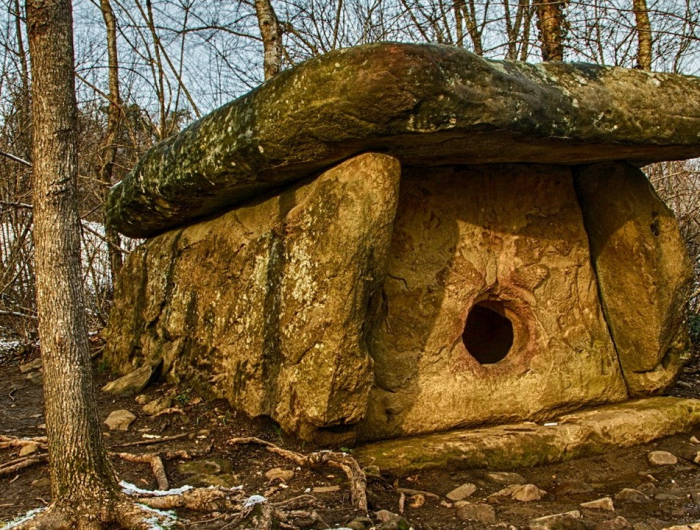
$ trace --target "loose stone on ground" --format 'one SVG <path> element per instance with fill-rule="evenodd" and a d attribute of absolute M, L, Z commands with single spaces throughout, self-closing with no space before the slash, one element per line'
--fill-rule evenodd
<path fill-rule="evenodd" d="M 678 463 L 677 457 L 671 453 L 666 451 L 653 451 L 648 454 L 648 461 L 653 465 L 661 466 L 674 465 Z"/>
<path fill-rule="evenodd" d="M 529 530 L 586 530 L 586 525 L 581 519 L 581 514 L 578 510 L 551 515 L 533 519 L 530 523 Z"/>
<path fill-rule="evenodd" d="M 465 483 L 454 489 L 446 494 L 446 498 L 452 501 L 460 501 L 472 495 L 476 492 L 477 488 L 473 483 Z"/>
<path fill-rule="evenodd" d="M 492 524 L 496 522 L 496 517 L 494 508 L 487 504 L 475 504 L 464 501 L 458 501 L 455 505 L 457 518 L 464 521 L 477 521 L 486 524 Z"/>
<path fill-rule="evenodd" d="M 136 416 L 128 410 L 123 409 L 121 410 L 113 411 L 105 420 L 104 422 L 112 431 L 117 430 L 126 431 L 132 423 L 136 420 Z"/>
<path fill-rule="evenodd" d="M 597 510 L 601 510 L 614 511 L 614 505 L 612 499 L 609 497 L 602 498 L 587 502 L 580 503 L 580 507 Z"/>

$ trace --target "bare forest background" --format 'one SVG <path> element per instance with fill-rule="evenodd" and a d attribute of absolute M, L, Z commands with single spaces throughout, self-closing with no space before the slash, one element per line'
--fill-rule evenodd
<path fill-rule="evenodd" d="M 113 279 L 127 253 L 139 242 L 104 231 L 103 205 L 108 189 L 125 175 L 144 151 L 221 105 L 245 93 L 281 70 L 333 49 L 380 41 L 427 42 L 462 46 L 479 55 L 495 59 L 580 61 L 694 75 L 700 74 L 700 0 L 332 0 L 78 0 L 73 3 L 79 119 L 78 141 L 80 214 L 82 221 L 82 265 L 90 330 L 97 333 L 106 322 L 111 304 Z M 32 127 L 29 65 L 24 7 L 20 0 L 0 0 L 0 283 L 0 349 L 33 347 L 37 334 L 32 233 L 31 149 Z M 645 169 L 655 187 L 677 215 L 695 267 L 696 281 L 690 308 L 691 331 L 696 339 L 700 336 L 700 164 L 699 160 L 650 165 Z"/>

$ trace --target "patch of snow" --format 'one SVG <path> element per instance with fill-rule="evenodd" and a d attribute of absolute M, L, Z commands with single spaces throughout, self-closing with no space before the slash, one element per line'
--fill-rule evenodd
<path fill-rule="evenodd" d="M 194 489 L 192 486 L 188 485 L 182 486 L 183 487 L 167 490 L 148 490 L 142 489 L 132 484 L 122 480 L 118 483 L 122 488 L 123 492 L 128 495 L 166 496 L 169 495 L 181 495 L 187 491 Z"/>
<path fill-rule="evenodd" d="M 261 495 L 251 495 L 245 502 L 243 506 L 244 508 L 248 508 L 253 506 L 257 504 L 265 503 L 268 501 L 267 498 Z"/>
<path fill-rule="evenodd" d="M 9 530 L 16 527 L 25 522 L 31 519 L 38 514 L 44 510 L 45 510 L 45 506 L 40 508 L 37 508 L 32 510 L 1 527 L 0 526 L 0 530 Z"/>
<path fill-rule="evenodd" d="M 177 517 L 174 511 L 165 511 L 152 508 L 144 504 L 139 504 L 137 505 L 145 511 L 155 514 L 151 517 L 144 518 L 144 520 L 149 526 L 149 530 L 166 530 L 173 527 L 177 521 Z"/>

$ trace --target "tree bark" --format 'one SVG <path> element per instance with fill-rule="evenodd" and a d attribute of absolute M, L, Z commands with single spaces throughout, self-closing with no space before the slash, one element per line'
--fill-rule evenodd
<path fill-rule="evenodd" d="M 100 170 L 100 180 L 103 186 L 104 203 L 106 204 L 107 195 L 113 183 L 113 171 L 117 153 L 117 147 L 116 143 L 119 133 L 121 118 L 121 104 L 118 72 L 119 68 L 117 45 L 117 33 L 116 18 L 109 0 L 101 0 L 100 3 L 107 34 L 107 47 L 109 70 L 108 78 L 109 92 L 108 123 L 102 151 L 102 162 Z M 108 243 L 108 251 L 112 284 L 114 286 L 119 272 L 122 266 L 122 256 L 120 248 L 120 236 L 115 230 L 108 228 L 105 216 L 105 238 Z"/>
<path fill-rule="evenodd" d="M 282 49 L 281 28 L 270 0 L 255 0 L 255 7 L 264 47 L 264 75 L 266 81 L 277 74 L 281 71 Z"/>
<path fill-rule="evenodd" d="M 638 43 L 637 64 L 637 68 L 644 70 L 651 70 L 652 64 L 652 37 L 651 26 L 648 14 L 648 9 L 646 0 L 633 0 L 633 7 L 636 23 L 636 28 Z"/>
<path fill-rule="evenodd" d="M 564 0 L 540 0 L 536 3 L 537 23 L 540 33 L 542 57 L 544 61 L 562 61 L 564 58 L 564 48 L 563 44 L 565 31 L 564 26 L 565 22 L 564 11 L 565 4 Z"/>
<path fill-rule="evenodd" d="M 53 498 L 77 501 L 94 496 L 96 491 L 117 491 L 116 477 L 106 456 L 94 398 L 80 269 L 80 233 L 76 191 L 77 160 L 76 149 L 77 116 L 74 78 L 71 0 L 28 0 L 26 5 L 32 74 L 33 162 L 35 268 L 39 330 L 45 377 L 45 407 Z"/>

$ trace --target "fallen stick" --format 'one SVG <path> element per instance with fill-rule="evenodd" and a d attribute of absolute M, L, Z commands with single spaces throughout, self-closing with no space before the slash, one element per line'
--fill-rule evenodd
<path fill-rule="evenodd" d="M 396 490 L 397 492 L 402 493 L 409 495 L 422 495 L 426 497 L 430 497 L 438 499 L 442 498 L 438 495 L 430 492 L 401 487 L 397 487 Z"/>
<path fill-rule="evenodd" d="M 112 448 L 129 447 L 141 446 L 148 445 L 158 444 L 176 440 L 188 437 L 190 433 L 182 433 L 177 435 L 154 439 L 142 440 L 134 442 L 119 444 L 112 446 Z"/>
<path fill-rule="evenodd" d="M 282 456 L 294 462 L 301 467 L 314 468 L 326 465 L 342 469 L 345 473 L 350 483 L 351 499 L 356 508 L 366 513 L 368 508 L 366 490 L 366 476 L 355 459 L 346 453 L 327 451 L 315 452 L 305 456 L 301 454 L 281 448 L 273 443 L 254 437 L 231 438 L 228 443 L 234 445 L 255 444 L 265 446 L 268 451 Z"/>
<path fill-rule="evenodd" d="M 157 482 L 159 490 L 169 490 L 169 484 L 163 463 L 161 457 L 157 454 L 138 454 L 140 455 L 129 453 L 110 453 L 113 455 L 127 461 L 138 463 L 146 463 L 150 465 Z"/>

